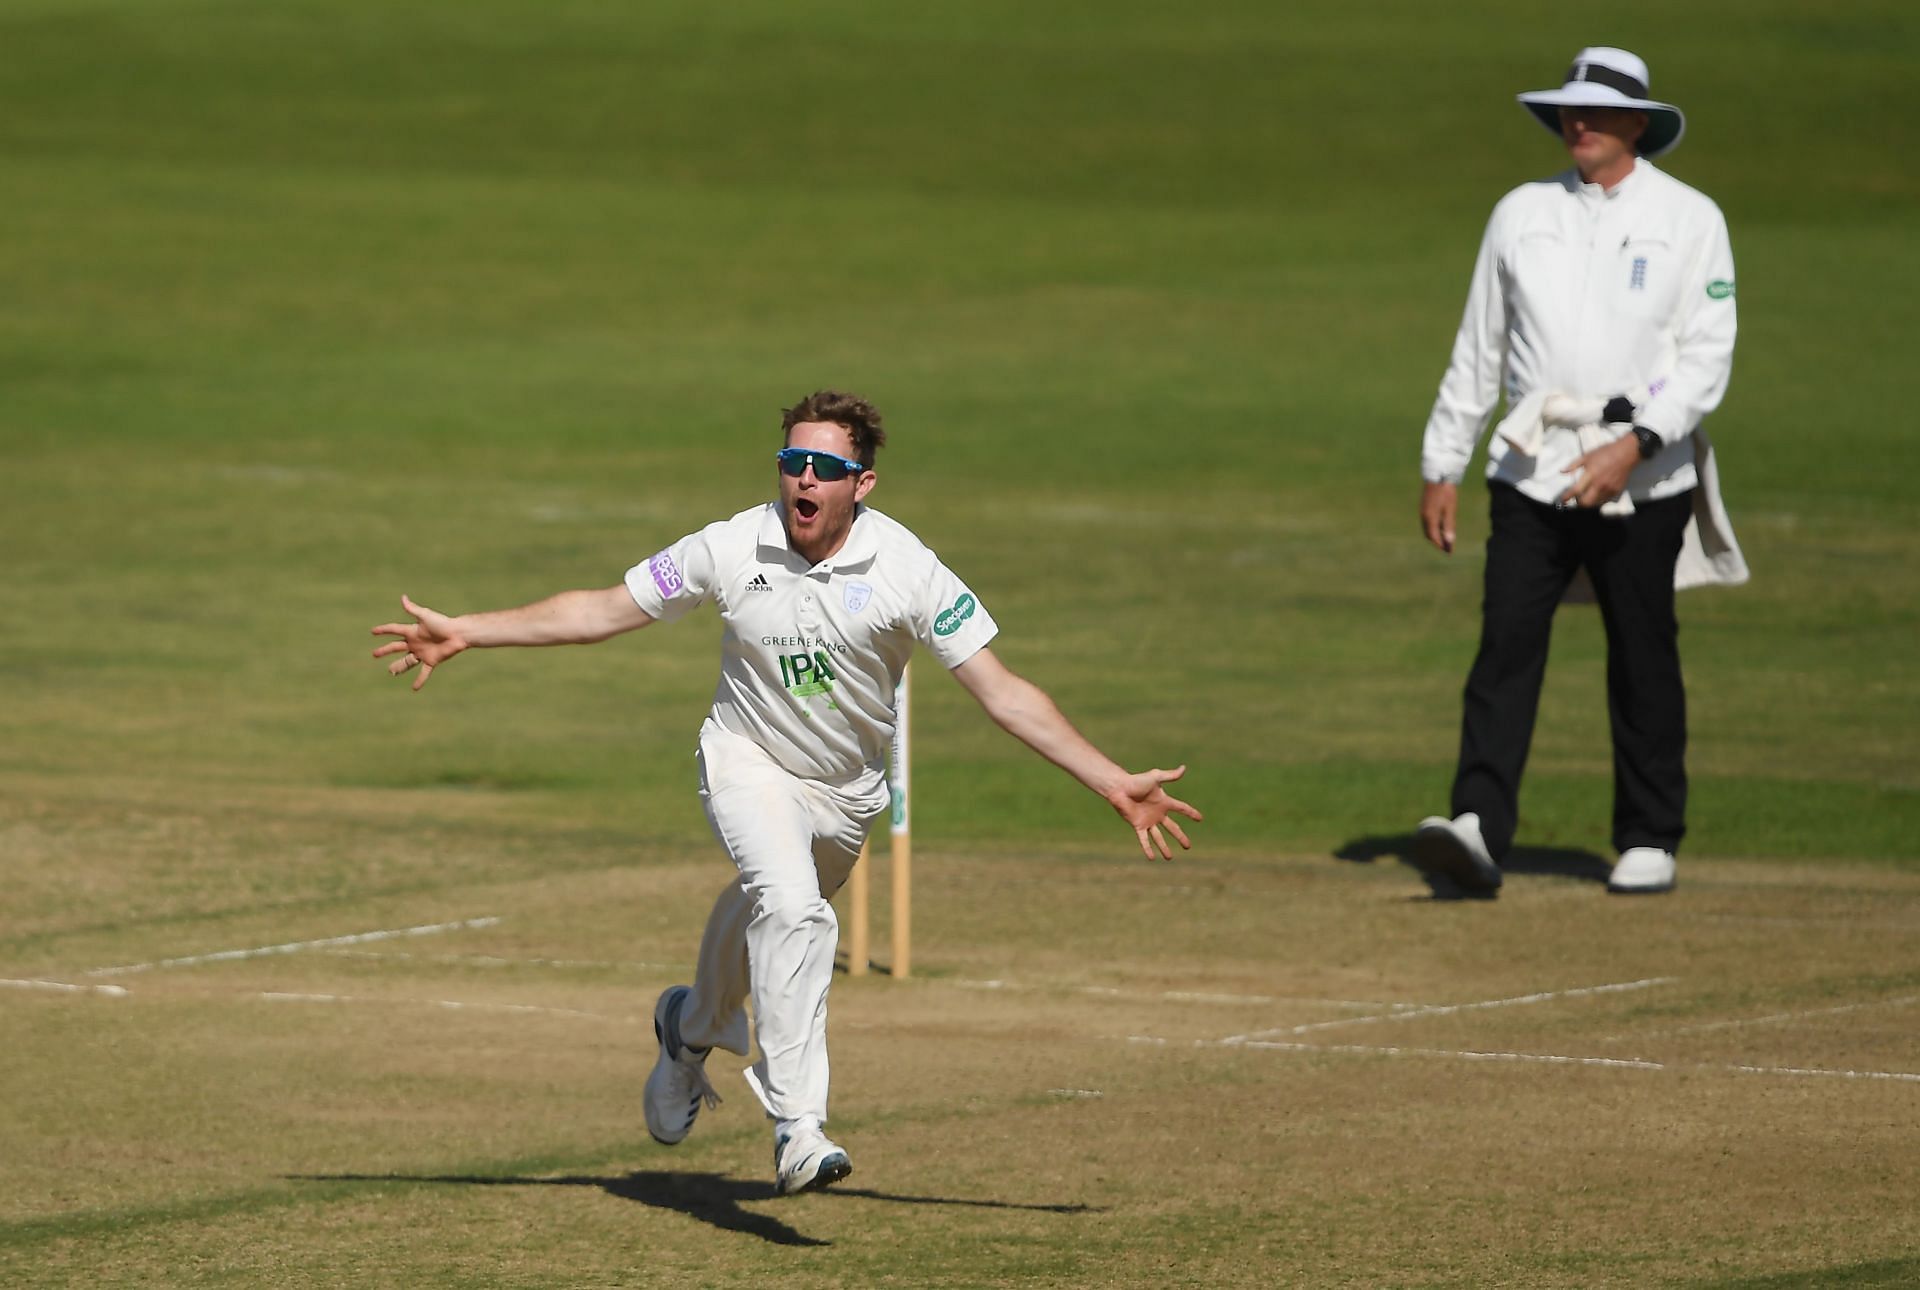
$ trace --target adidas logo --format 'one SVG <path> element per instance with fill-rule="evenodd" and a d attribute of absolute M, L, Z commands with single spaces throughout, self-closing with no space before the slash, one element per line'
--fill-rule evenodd
<path fill-rule="evenodd" d="M 758 574 L 747 584 L 746 590 L 750 592 L 762 592 L 772 590 L 771 585 L 763 574 Z"/>

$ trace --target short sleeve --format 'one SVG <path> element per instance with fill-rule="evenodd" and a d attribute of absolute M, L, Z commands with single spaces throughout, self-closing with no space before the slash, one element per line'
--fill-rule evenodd
<path fill-rule="evenodd" d="M 710 600 L 717 576 L 719 531 L 725 524 L 715 524 L 680 539 L 626 571 L 625 584 L 639 608 L 657 620 L 672 621 Z"/>
<path fill-rule="evenodd" d="M 991 615 L 962 581 L 942 563 L 935 559 L 916 601 L 912 618 L 915 638 L 923 645 L 948 669 L 957 667 L 994 639 L 998 629 Z"/>

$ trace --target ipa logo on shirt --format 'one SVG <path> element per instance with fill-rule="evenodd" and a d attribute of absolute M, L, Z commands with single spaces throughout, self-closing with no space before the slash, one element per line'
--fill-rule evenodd
<path fill-rule="evenodd" d="M 803 652 L 779 655 L 783 683 L 796 698 L 830 694 L 836 675 L 831 666 L 826 651 Z"/>
<path fill-rule="evenodd" d="M 962 593 L 952 607 L 942 612 L 936 619 L 934 625 L 935 634 L 942 637 L 949 636 L 956 632 L 973 613 L 976 606 L 974 598 L 968 593 Z"/>
<path fill-rule="evenodd" d="M 1735 295 L 1735 284 L 1733 280 L 1720 280 L 1716 279 L 1707 283 L 1706 292 L 1711 299 L 1718 300 L 1726 299 Z"/>

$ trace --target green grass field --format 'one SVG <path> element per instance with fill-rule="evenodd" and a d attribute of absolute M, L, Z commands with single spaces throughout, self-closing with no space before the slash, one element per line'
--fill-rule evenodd
<path fill-rule="evenodd" d="M 0 1281 L 10 1285 L 1209 1284 L 1911 1284 L 1920 985 L 1920 506 L 1902 471 L 1913 424 L 1902 359 L 1920 339 L 1919 19 L 1902 3 L 1617 4 L 1604 21 L 1514 4 L 615 4 L 0 1 L 0 981 L 0 1009 Z M 1123 762 L 1189 765 L 1197 851 L 1172 868 L 1143 867 L 1103 806 L 1010 741 L 931 671 L 915 687 L 916 979 L 847 981 L 835 990 L 836 1121 L 857 1159 L 849 1195 L 775 1201 L 745 1088 L 678 1153 L 650 1144 L 638 1117 L 653 995 L 689 970 L 704 904 L 726 875 L 693 796 L 692 739 L 711 692 L 717 630 L 710 616 L 591 649 L 468 656 L 411 696 L 366 655 L 402 592 L 451 613 L 609 583 L 669 539 L 770 495 L 780 407 L 829 384 L 867 393 L 893 429 L 873 503 L 918 530 L 980 593 L 1003 627 L 996 648 Z M 1575 47 L 1607 41 L 1639 49 L 1690 128 L 1667 167 L 1722 203 L 1740 268 L 1743 334 L 1714 441 L 1753 583 L 1682 598 L 1694 801 L 1679 893 L 1650 905 L 1601 895 L 1611 776 L 1598 619 L 1563 613 L 1523 805 L 1524 862 L 1499 903 L 1435 902 L 1396 854 L 1411 823 L 1444 805 L 1476 613 L 1484 509 L 1469 488 L 1459 555 L 1443 561 L 1417 536 L 1417 443 L 1491 203 L 1562 160 L 1510 96 L 1552 82 Z M 1305 1035 L 1315 1053 L 1221 1041 L 1340 1017 L 1420 1015 Z M 298 942 L 298 952 L 104 971 Z M 498 919 L 351 946 L 341 936 Z"/>

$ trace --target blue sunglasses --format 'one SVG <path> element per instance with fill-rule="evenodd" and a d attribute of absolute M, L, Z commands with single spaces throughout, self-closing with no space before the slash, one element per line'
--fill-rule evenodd
<path fill-rule="evenodd" d="M 789 447 L 779 451 L 776 455 L 780 470 L 790 477 L 799 478 L 803 476 L 808 466 L 812 466 L 817 479 L 823 482 L 834 482 L 845 478 L 850 474 L 857 475 L 867 468 L 861 463 L 835 454 L 807 448 Z"/>

